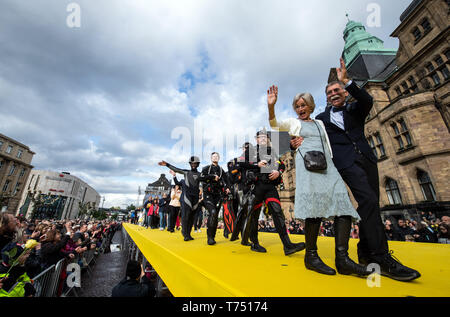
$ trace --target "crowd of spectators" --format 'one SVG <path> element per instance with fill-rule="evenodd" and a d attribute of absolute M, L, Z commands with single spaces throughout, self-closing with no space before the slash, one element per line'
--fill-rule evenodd
<path fill-rule="evenodd" d="M 433 212 L 421 212 L 420 216 L 420 220 L 390 217 L 384 221 L 386 234 L 389 240 L 394 241 L 421 242 L 449 244 L 450 242 L 449 228 L 450 224 L 450 216 L 444 216 L 438 218 Z M 290 221 L 286 220 L 286 225 L 290 234 L 304 234 L 304 228 L 305 224 L 303 220 L 295 219 Z M 334 237 L 333 219 L 323 220 L 320 230 L 320 236 L 330 237 Z M 273 220 L 270 219 L 266 220 L 259 220 L 259 232 L 276 232 Z M 359 239 L 359 222 L 352 223 L 351 238 Z"/>
<path fill-rule="evenodd" d="M 2 261 L 0 268 L 0 296 L 34 296 L 34 291 L 30 280 L 62 259 L 66 259 L 70 262 L 77 262 L 81 268 L 86 267 L 84 253 L 89 250 L 93 250 L 97 254 L 104 239 L 109 240 L 106 245 L 110 244 L 113 234 L 121 227 L 119 222 L 107 220 L 96 220 L 84 221 L 79 219 L 73 220 L 57 220 L 53 219 L 39 220 L 28 220 L 22 217 L 17 217 L 11 213 L 6 212 L 1 214 L 0 223 L 0 246 Z M 35 247 L 24 253 L 27 243 L 32 240 L 36 240 Z M 23 280 L 30 281 L 29 283 L 17 283 Z M 20 289 L 12 292 L 11 287 Z M 16 264 L 10 265 L 16 260 L 20 260 Z"/>

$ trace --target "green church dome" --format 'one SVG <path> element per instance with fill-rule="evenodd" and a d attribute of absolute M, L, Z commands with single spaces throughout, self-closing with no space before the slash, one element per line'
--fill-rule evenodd
<path fill-rule="evenodd" d="M 365 27 L 362 23 L 349 20 L 343 33 L 344 37 L 345 45 L 343 52 L 343 57 L 346 64 L 348 66 L 354 61 L 359 54 L 364 54 L 371 53 L 382 54 L 395 55 L 397 51 L 396 50 L 388 49 L 384 48 L 384 42 L 378 38 L 367 32 Z"/>

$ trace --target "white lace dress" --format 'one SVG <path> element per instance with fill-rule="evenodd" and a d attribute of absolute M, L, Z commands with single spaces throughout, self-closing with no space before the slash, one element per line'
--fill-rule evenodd
<path fill-rule="evenodd" d="M 296 164 L 296 181 L 295 204 L 295 217 L 299 219 L 316 218 L 331 218 L 335 216 L 351 216 L 355 219 L 360 219 L 350 200 L 345 184 L 333 163 L 326 138 L 326 132 L 321 128 L 320 132 L 324 143 L 325 153 L 328 167 L 326 171 L 318 172 L 307 171 L 302 157 L 297 151 L 295 160 Z M 319 151 L 323 152 L 321 140 L 317 126 L 314 122 L 302 122 L 300 135 L 305 139 L 300 149 L 303 156 L 309 151 Z"/>

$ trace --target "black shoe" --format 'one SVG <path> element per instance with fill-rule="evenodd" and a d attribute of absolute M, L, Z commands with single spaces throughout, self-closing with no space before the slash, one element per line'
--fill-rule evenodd
<path fill-rule="evenodd" d="M 306 251 L 304 260 L 305 264 L 305 266 L 307 269 L 315 271 L 322 274 L 331 275 L 335 275 L 336 271 L 330 267 L 325 264 L 320 258 L 318 255 L 317 250 L 313 250 L 309 251 Z"/>
<path fill-rule="evenodd" d="M 227 240 L 229 236 L 227 232 L 227 234 L 224 233 L 224 236 Z"/>
<path fill-rule="evenodd" d="M 284 247 L 284 252 L 286 256 L 290 255 L 303 250 L 305 249 L 305 243 L 301 242 L 303 243 L 290 243 L 292 244 L 288 247 Z"/>
<path fill-rule="evenodd" d="M 368 270 L 366 265 L 361 265 L 356 263 L 352 260 L 351 260 L 347 254 L 343 254 L 345 255 L 336 255 L 335 264 L 336 264 L 337 272 L 340 274 L 344 275 L 348 275 L 367 276 L 371 274 L 373 272 Z"/>
<path fill-rule="evenodd" d="M 212 245 L 216 244 L 216 240 L 215 242 L 214 238 L 208 237 L 208 243 L 207 241 L 208 245 Z"/>
<path fill-rule="evenodd" d="M 188 236 L 184 238 L 184 241 L 189 241 L 194 240 L 194 238 L 190 236 Z"/>
<path fill-rule="evenodd" d="M 250 242 L 246 241 L 241 241 L 241 244 L 244 246 L 251 246 L 252 244 Z"/>
<path fill-rule="evenodd" d="M 255 243 L 251 244 L 251 250 L 257 252 L 261 253 L 265 253 L 268 251 L 265 248 L 258 244 L 253 244 Z"/>
<path fill-rule="evenodd" d="M 381 275 L 391 278 L 395 280 L 407 282 L 418 278 L 422 275 L 417 271 L 401 264 L 398 260 L 393 257 L 393 250 L 381 257 L 375 258 L 373 259 L 375 263 L 379 264 L 381 271 Z"/>
<path fill-rule="evenodd" d="M 231 242 L 234 241 L 238 240 L 238 237 L 235 237 L 231 236 L 230 240 Z"/>

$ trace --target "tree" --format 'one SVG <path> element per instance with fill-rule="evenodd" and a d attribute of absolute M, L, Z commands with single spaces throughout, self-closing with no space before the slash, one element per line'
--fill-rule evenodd
<path fill-rule="evenodd" d="M 127 211 L 136 210 L 136 206 L 135 208 L 134 204 L 129 205 L 126 209 Z"/>

